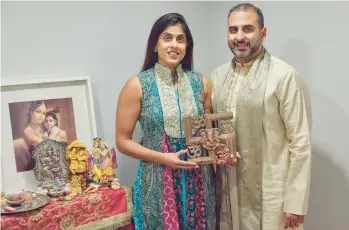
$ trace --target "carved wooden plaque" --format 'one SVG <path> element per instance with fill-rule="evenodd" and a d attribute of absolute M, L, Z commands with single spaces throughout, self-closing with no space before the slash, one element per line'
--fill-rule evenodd
<path fill-rule="evenodd" d="M 203 116 L 187 116 L 183 118 L 184 126 L 184 133 L 188 150 L 188 161 L 195 162 L 200 165 L 205 164 L 213 164 L 225 162 L 227 158 L 231 157 L 236 158 L 235 131 L 233 121 L 233 112 L 217 113 L 212 114 L 207 110 Z M 207 150 L 208 154 L 205 157 L 202 150 Z M 198 134 L 193 136 L 194 132 Z"/>

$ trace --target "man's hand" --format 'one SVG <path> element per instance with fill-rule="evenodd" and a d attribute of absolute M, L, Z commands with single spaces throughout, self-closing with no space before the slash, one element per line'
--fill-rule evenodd
<path fill-rule="evenodd" d="M 299 215 L 288 213 L 284 213 L 284 229 L 293 228 L 297 227 L 302 224 L 304 223 L 304 215 Z"/>
<path fill-rule="evenodd" d="M 235 157 L 232 155 L 231 155 L 226 159 L 227 160 L 223 162 L 219 162 L 218 165 L 225 165 L 236 166 L 237 164 L 238 159 L 242 158 L 241 157 L 239 153 L 240 152 L 236 152 L 236 157 Z"/>

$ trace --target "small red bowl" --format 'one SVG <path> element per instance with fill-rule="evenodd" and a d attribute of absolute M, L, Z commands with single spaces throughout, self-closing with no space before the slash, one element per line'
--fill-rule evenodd
<path fill-rule="evenodd" d="M 7 196 L 6 199 L 6 203 L 10 205 L 20 205 L 24 202 L 24 198 L 20 197 L 22 196 L 17 195 L 13 195 L 11 196 Z"/>

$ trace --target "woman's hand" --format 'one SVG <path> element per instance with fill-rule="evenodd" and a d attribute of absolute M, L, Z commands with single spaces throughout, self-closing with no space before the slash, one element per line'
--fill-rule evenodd
<path fill-rule="evenodd" d="M 195 163 L 193 162 L 189 162 L 181 160 L 180 161 L 180 156 L 188 152 L 187 148 L 186 150 L 181 150 L 175 153 L 163 153 L 166 154 L 167 158 L 165 158 L 165 160 L 164 164 L 167 165 L 172 168 L 176 168 L 191 169 L 200 167 Z"/>
<path fill-rule="evenodd" d="M 180 160 L 180 156 L 186 153 L 188 150 L 182 150 L 176 153 L 165 153 L 156 151 L 142 146 L 142 139 L 138 143 L 132 140 L 133 134 L 134 131 L 141 112 L 142 88 L 139 78 L 135 76 L 126 83 L 121 92 L 118 99 L 116 117 L 116 135 L 115 133 L 116 141 L 116 146 L 119 152 L 134 158 L 146 161 L 167 165 L 172 168 L 178 168 L 189 169 L 198 167 L 197 163 L 188 162 Z"/>

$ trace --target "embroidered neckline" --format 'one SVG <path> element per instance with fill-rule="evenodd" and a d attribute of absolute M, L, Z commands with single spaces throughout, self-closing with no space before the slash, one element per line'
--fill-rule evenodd
<path fill-rule="evenodd" d="M 172 80 L 173 80 L 173 76 L 171 70 L 167 67 L 157 62 L 154 67 L 154 70 L 157 76 L 163 79 Z M 177 75 L 179 79 L 183 77 L 184 76 L 184 72 L 182 66 L 182 64 L 179 64 L 176 69 Z"/>

